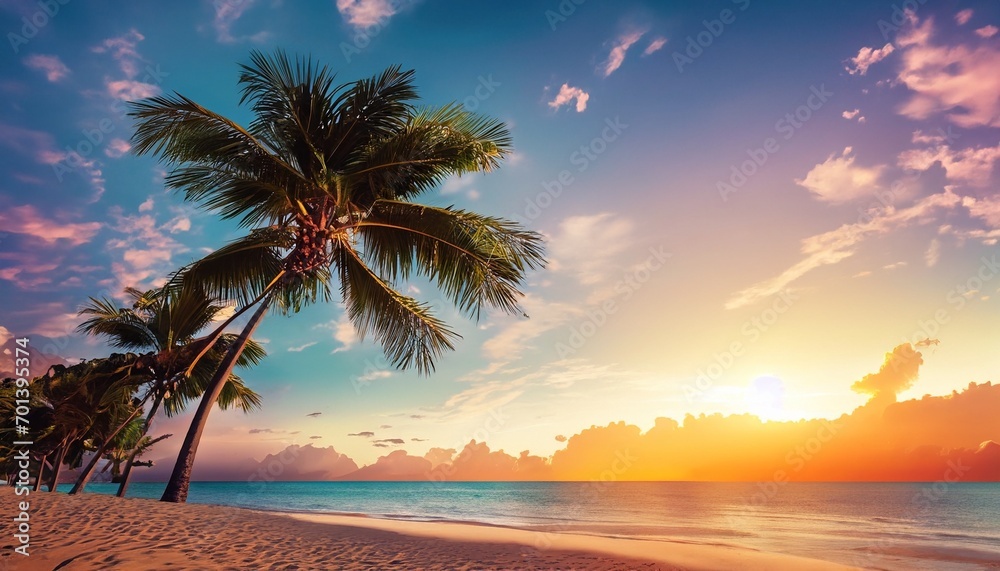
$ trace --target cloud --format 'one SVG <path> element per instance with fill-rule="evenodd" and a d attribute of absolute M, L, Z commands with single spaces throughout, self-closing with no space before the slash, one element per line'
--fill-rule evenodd
<path fill-rule="evenodd" d="M 934 34 L 933 19 L 927 18 L 921 25 L 911 12 L 908 22 L 898 35 L 896 43 L 900 47 L 902 64 L 897 79 L 915 94 L 898 109 L 899 113 L 912 119 L 923 120 L 940 113 L 957 125 L 969 128 L 980 126 L 1000 127 L 1000 74 L 995 73 L 1000 67 L 1000 48 L 989 43 L 973 47 L 962 45 L 935 45 L 930 42 Z"/>
<path fill-rule="evenodd" d="M 124 215 L 121 208 L 116 206 L 111 209 L 110 213 L 115 222 L 112 229 L 124 236 L 109 240 L 106 245 L 110 250 L 123 252 L 121 262 L 112 262 L 112 272 L 117 282 L 115 288 L 118 291 L 128 286 L 141 288 L 154 287 L 163 283 L 168 273 L 174 268 L 173 256 L 189 252 L 188 248 L 169 235 L 177 226 L 177 218 L 160 225 L 152 214 Z"/>
<path fill-rule="evenodd" d="M 317 344 L 319 342 L 313 341 L 314 342 L 309 342 L 299 346 L 293 346 L 288 348 L 288 352 L 301 352 L 304 350 Z"/>
<path fill-rule="evenodd" d="M 350 350 L 360 342 L 358 335 L 346 312 L 342 316 L 336 320 L 316 326 L 325 329 L 330 329 L 333 333 L 333 339 L 339 342 L 341 346 L 333 350 L 332 353 L 338 353 Z"/>
<path fill-rule="evenodd" d="M 353 433 L 349 433 L 348 436 L 361 437 L 369 438 L 373 436 L 374 436 L 375 433 L 371 431 L 362 431 L 364 432 Z"/>
<path fill-rule="evenodd" d="M 608 278 L 607 270 L 610 264 L 630 248 L 634 229 L 633 223 L 629 220 L 609 212 L 605 212 L 592 215 L 580 215 L 567 217 L 559 223 L 558 232 L 547 238 L 550 261 L 548 270 L 569 275 L 581 285 L 594 285 Z"/>
<path fill-rule="evenodd" d="M 846 147 L 840 155 L 832 154 L 822 163 L 818 164 L 807 173 L 804 179 L 796 179 L 795 183 L 810 191 L 821 201 L 836 204 L 844 203 L 869 195 L 878 188 L 877 183 L 885 167 L 883 166 L 864 167 L 856 165 L 851 147 Z"/>
<path fill-rule="evenodd" d="M 909 207 L 900 209 L 890 208 L 868 215 L 866 220 L 844 225 L 834 230 L 809 237 L 802 241 L 801 250 L 805 257 L 775 277 L 764 280 L 733 295 L 725 304 L 726 309 L 734 309 L 751 304 L 786 290 L 791 284 L 816 268 L 837 263 L 854 255 L 858 246 L 868 238 L 885 234 L 913 223 L 926 223 L 937 210 L 955 208 L 962 199 L 948 188 L 944 192 L 928 196 Z"/>
<path fill-rule="evenodd" d="M 124 79 L 126 80 L 119 80 L 109 81 L 106 85 L 108 93 L 112 98 L 124 101 L 134 101 L 159 95 L 161 90 L 158 86 L 138 81 Z"/>
<path fill-rule="evenodd" d="M 940 164 L 950 181 L 965 183 L 973 186 L 984 187 L 990 184 L 991 176 L 994 165 L 1000 158 L 1000 145 L 993 147 L 967 148 L 956 151 L 947 145 L 939 145 L 932 148 L 924 149 L 913 149 L 905 151 L 898 156 L 899 166 L 905 169 L 925 171 L 935 164 Z"/>
<path fill-rule="evenodd" d="M 405 444 L 405 440 L 398 438 L 389 438 L 387 439 L 374 440 L 373 443 L 374 445 L 380 444 L 401 445 Z"/>
<path fill-rule="evenodd" d="M 900 262 L 896 262 L 884 265 L 883 268 L 885 270 L 893 270 L 901 268 L 906 266 L 908 262 L 902 261 L 898 261 Z"/>
<path fill-rule="evenodd" d="M 567 437 L 563 435 L 557 435 L 556 434 L 555 439 L 557 442 L 565 442 L 567 441 Z"/>
<path fill-rule="evenodd" d="M 119 158 L 126 154 L 131 149 L 131 145 L 128 141 L 118 138 L 114 138 L 109 141 L 104 151 L 106 155 L 111 158 Z"/>
<path fill-rule="evenodd" d="M 109 53 L 118 64 L 123 73 L 129 78 L 135 77 L 139 71 L 139 65 L 143 60 L 137 50 L 137 44 L 146 38 L 134 28 L 127 33 L 118 37 L 109 38 L 91 49 L 94 53 Z"/>
<path fill-rule="evenodd" d="M 978 198 L 967 196 L 962 198 L 962 205 L 968 209 L 971 216 L 985 221 L 993 228 L 1000 228 L 1000 196 L 992 195 L 982 198 Z"/>
<path fill-rule="evenodd" d="M 859 109 L 853 109 L 855 110 L 845 111 L 842 113 L 842 117 L 849 120 L 852 119 L 858 115 L 859 115 L 860 111 Z"/>
<path fill-rule="evenodd" d="M 274 433 L 273 429 L 267 428 L 253 428 L 248 431 L 249 434 Z"/>
<path fill-rule="evenodd" d="M 568 105 L 575 100 L 575 108 L 577 112 L 582 112 L 586 109 L 589 98 L 589 94 L 577 87 L 571 87 L 565 82 L 560 88 L 558 93 L 554 99 L 547 104 L 555 110 L 564 105 Z"/>
<path fill-rule="evenodd" d="M 940 258 L 940 254 L 941 244 L 939 240 L 935 238 L 936 239 L 932 239 L 925 253 L 924 259 L 927 267 L 934 267 L 938 262 Z"/>
<path fill-rule="evenodd" d="M 308 417 L 317 417 L 323 414 L 322 412 L 312 412 L 314 413 L 309 413 L 305 415 Z"/>
<path fill-rule="evenodd" d="M 58 180 L 62 181 L 67 173 L 76 172 L 80 173 L 93 189 L 94 193 L 88 202 L 96 202 L 105 191 L 105 182 L 99 163 L 93 159 L 86 159 L 75 151 L 66 152 L 56 149 L 51 135 L 45 132 L 26 129 L 0 123 L 0 144 L 12 149 L 20 154 L 30 157 L 38 163 L 50 166 Z"/>
<path fill-rule="evenodd" d="M 425 438 L 410 438 L 410 441 L 415 442 L 423 442 L 429 440 Z"/>
<path fill-rule="evenodd" d="M 270 35 L 266 32 L 259 32 L 254 35 L 234 37 L 231 30 L 234 23 L 242 17 L 245 12 L 255 4 L 255 0 L 238 0 L 236 1 L 222 1 L 214 2 L 215 12 L 213 26 L 216 32 L 216 40 L 221 43 L 235 43 L 247 40 L 258 42 L 265 40 Z"/>
<path fill-rule="evenodd" d="M 845 69 L 851 74 L 864 75 L 868 72 L 869 67 L 884 59 L 894 51 L 894 47 L 891 43 L 887 43 L 881 48 L 875 48 L 865 47 L 861 48 L 856 56 L 850 59 L 852 66 L 848 65 Z"/>
<path fill-rule="evenodd" d="M 634 31 L 625 34 L 617 38 L 614 42 L 607 59 L 602 65 L 600 71 L 604 77 L 608 77 L 621 66 L 624 61 L 629 48 L 641 39 L 645 32 Z"/>
<path fill-rule="evenodd" d="M 960 25 L 965 25 L 972 17 L 974 13 L 972 9 L 964 9 L 955 14 L 955 21 Z"/>
<path fill-rule="evenodd" d="M 150 195 L 144 202 L 139 205 L 138 210 L 140 212 L 147 212 L 153 209 L 154 205 L 154 198 Z"/>
<path fill-rule="evenodd" d="M 975 30 L 975 33 L 979 36 L 983 38 L 988 38 L 992 37 L 997 34 L 1000 30 L 997 26 L 991 25 L 986 26 L 982 27 Z"/>
<path fill-rule="evenodd" d="M 392 428 L 392 426 L 387 424 L 384 424 L 379 426 L 380 429 L 388 429 Z"/>
<path fill-rule="evenodd" d="M 364 27 L 383 23 L 397 12 L 397 3 L 392 0 L 337 0 L 336 7 L 346 22 L 356 27 Z"/>
<path fill-rule="evenodd" d="M 310 436 L 309 439 L 320 439 L 323 437 L 318 435 L 312 435 L 314 436 Z"/>
<path fill-rule="evenodd" d="M 63 240 L 70 246 L 78 246 L 89 242 L 103 226 L 97 222 L 75 223 L 64 221 L 58 221 L 43 215 L 31 204 L 0 209 L 0 227 L 2 231 L 29 236 L 50 245 L 54 245 Z"/>
<path fill-rule="evenodd" d="M 652 54 L 658 51 L 664 47 L 668 40 L 664 37 L 660 36 L 651 41 L 650 43 L 644 51 L 642 56 L 647 56 Z"/>
<path fill-rule="evenodd" d="M 56 55 L 51 55 L 33 54 L 24 59 L 24 63 L 30 68 L 41 71 L 45 74 L 48 81 L 53 82 L 57 82 L 70 73 L 69 69 Z"/>
<path fill-rule="evenodd" d="M 916 382 L 919 369 L 923 362 L 922 355 L 914 349 L 908 342 L 894 348 L 892 352 L 886 354 L 884 362 L 877 373 L 868 374 L 858 381 L 851 385 L 851 389 L 860 393 L 871 395 L 873 400 L 888 400 L 895 403 L 897 394 L 908 389 Z"/>

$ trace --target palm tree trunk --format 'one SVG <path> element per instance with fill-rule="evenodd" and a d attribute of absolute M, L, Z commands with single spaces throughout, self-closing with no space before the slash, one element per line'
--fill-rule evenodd
<path fill-rule="evenodd" d="M 74 495 L 82 491 L 90 480 L 99 461 L 108 447 L 114 439 L 135 417 L 142 409 L 137 407 L 123 423 L 118 426 L 110 436 L 106 438 L 96 451 L 84 470 L 80 475 L 69 494 Z"/>
<path fill-rule="evenodd" d="M 68 443 L 63 444 L 58 453 L 54 464 L 52 470 L 48 492 L 55 492 L 64 458 L 70 444 Z"/>
<path fill-rule="evenodd" d="M 47 461 L 47 455 L 42 455 L 40 460 L 39 467 L 33 491 L 40 491 L 41 489 L 44 473 L 45 466 Z"/>
<path fill-rule="evenodd" d="M 116 496 L 123 497 L 127 490 L 134 460 L 138 447 L 130 453 L 127 459 Z M 160 391 L 155 399 L 149 412 L 145 420 L 142 432 L 140 436 L 139 441 L 148 433 L 153 419 L 163 398 L 164 393 Z"/>
<path fill-rule="evenodd" d="M 191 474 L 197 449 L 211 411 L 243 350 L 262 320 L 268 308 L 271 297 L 266 296 L 237 339 L 229 349 L 220 363 L 217 371 L 206 388 L 180 450 L 169 481 L 160 501 L 181 503 L 185 502 L 188 494 Z"/>

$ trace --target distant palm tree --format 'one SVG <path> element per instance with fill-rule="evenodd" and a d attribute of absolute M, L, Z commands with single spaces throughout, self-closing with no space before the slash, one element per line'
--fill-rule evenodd
<path fill-rule="evenodd" d="M 192 400 L 202 395 L 227 350 L 235 343 L 237 335 L 223 333 L 212 343 L 210 337 L 195 337 L 228 309 L 206 295 L 203 289 L 165 287 L 144 292 L 128 287 L 125 292 L 132 303 L 130 307 L 120 307 L 113 300 L 92 298 L 79 312 L 88 318 L 77 328 L 82 332 L 103 337 L 113 346 L 124 349 L 148 351 L 141 358 L 146 376 L 140 381 L 146 389 L 140 405 L 152 402 L 144 421 L 137 426 L 136 445 L 143 442 L 147 448 L 151 443 L 143 441 L 162 403 L 168 417 L 178 413 Z M 246 412 L 258 409 L 261 403 L 259 395 L 247 387 L 240 377 L 230 372 L 228 379 L 214 400 L 223 409 L 238 407 Z M 71 493 L 82 491 L 108 447 L 114 442 L 118 432 L 128 425 L 129 419 L 104 441 L 80 476 Z M 236 364 L 242 367 L 257 365 L 265 355 L 263 347 L 249 340 L 242 349 Z M 127 456 L 124 472 L 126 477 L 120 488 L 120 496 L 127 489 L 132 463 L 139 452 Z M 203 348 L 207 355 L 197 365 L 192 362 Z M 182 374 L 193 365 L 190 377 Z"/>
<path fill-rule="evenodd" d="M 457 209 L 418 205 L 411 201 L 452 175 L 494 170 L 510 149 L 510 135 L 502 122 L 472 114 L 456 104 L 418 110 L 412 72 L 393 67 L 373 78 L 335 86 L 333 73 L 305 58 L 292 61 L 281 51 L 270 57 L 255 51 L 240 75 L 243 102 L 249 102 L 256 118 L 245 128 L 181 95 L 156 97 L 131 105 L 138 126 L 133 139 L 136 154 L 155 153 L 174 167 L 166 180 L 167 186 L 184 191 L 186 198 L 251 230 L 248 234 L 182 270 L 177 276 L 207 288 L 211 294 L 239 302 L 241 313 L 257 306 L 241 336 L 223 360 L 194 417 L 162 500 L 185 501 L 196 450 L 214 399 L 245 343 L 271 306 L 287 313 L 320 299 L 329 301 L 335 277 L 347 314 L 361 337 L 372 335 L 395 366 L 429 373 L 442 352 L 451 348 L 458 335 L 431 313 L 430 307 L 396 290 L 398 282 L 419 274 L 430 279 L 467 314 L 477 316 L 484 306 L 519 314 L 520 287 L 526 271 L 544 264 L 541 237 L 510 221 Z"/>

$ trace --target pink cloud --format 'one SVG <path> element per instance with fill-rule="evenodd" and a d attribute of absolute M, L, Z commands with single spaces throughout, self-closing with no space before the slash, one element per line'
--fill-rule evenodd
<path fill-rule="evenodd" d="M 882 60 L 894 51 L 894 47 L 891 43 L 887 43 L 881 48 L 877 48 L 864 47 L 860 49 L 857 55 L 849 61 L 854 65 L 846 67 L 847 71 L 851 74 L 865 75 L 869 67 Z"/>
<path fill-rule="evenodd" d="M 548 103 L 549 106 L 556 109 L 564 105 L 568 105 L 575 99 L 575 108 L 577 112 L 583 112 L 586 108 L 589 97 L 588 93 L 577 87 L 572 87 L 565 83 L 561 87 L 558 93 L 554 99 Z"/>
<path fill-rule="evenodd" d="M 885 167 L 881 165 L 866 167 L 856 165 L 851 146 L 847 147 L 840 155 L 832 154 L 822 163 L 818 164 L 809 171 L 803 179 L 796 179 L 795 183 L 811 191 L 819 200 L 831 203 L 843 203 L 872 194 L 878 187 L 878 181 Z"/>
<path fill-rule="evenodd" d="M 50 82 L 57 82 L 67 75 L 71 71 L 57 56 L 51 55 L 33 54 L 25 59 L 24 62 L 30 68 L 43 71 Z"/>
<path fill-rule="evenodd" d="M 647 56 L 658 51 L 664 47 L 668 40 L 664 37 L 657 37 L 646 48 L 643 53 L 644 56 Z"/>
<path fill-rule="evenodd" d="M 621 66 L 625 59 L 628 49 L 637 42 L 644 34 L 644 32 L 637 31 L 631 32 L 621 36 L 615 41 L 613 46 L 606 61 L 603 65 L 602 73 L 604 77 L 608 77 Z"/>
<path fill-rule="evenodd" d="M 137 50 L 137 46 L 139 42 L 145 39 L 143 35 L 133 28 L 123 36 L 106 39 L 99 45 L 92 48 L 92 51 L 98 53 L 110 53 L 113 58 L 118 62 L 121 69 L 129 79 L 133 77 L 139 72 L 139 65 L 142 59 Z"/>
<path fill-rule="evenodd" d="M 960 25 L 964 25 L 970 20 L 973 15 L 973 9 L 964 9 L 955 14 L 955 21 Z"/>
<path fill-rule="evenodd" d="M 907 27 L 896 37 L 901 53 L 902 66 L 898 76 L 898 81 L 915 93 L 898 111 L 911 119 L 922 120 L 940 113 L 959 126 L 971 128 L 979 126 L 1000 126 L 1000 74 L 996 73 L 1000 66 L 1000 49 L 992 45 L 982 45 L 974 48 L 963 45 L 935 45 L 931 43 L 934 29 L 931 17 L 920 24 L 912 13 Z"/>
<path fill-rule="evenodd" d="M 899 155 L 899 165 L 904 168 L 923 171 L 938 163 L 943 167 L 950 181 L 959 182 L 981 187 L 987 186 L 990 182 L 994 164 L 1000 159 L 1000 145 L 995 147 L 969 148 L 954 150 L 946 144 L 927 149 L 914 149 L 905 151 Z"/>
<path fill-rule="evenodd" d="M 396 4 L 389 0 L 336 0 L 337 8 L 346 21 L 354 26 L 361 27 L 369 26 L 383 22 L 397 12 Z"/>
<path fill-rule="evenodd" d="M 0 210 L 0 226 L 6 232 L 21 234 L 37 238 L 49 244 L 54 244 L 60 240 L 67 240 L 71 246 L 77 246 L 89 242 L 100 229 L 102 225 L 97 222 L 79 223 L 59 222 L 41 215 L 33 205 L 24 205 Z"/>
<path fill-rule="evenodd" d="M 992 37 L 997 34 L 1000 30 L 997 26 L 991 25 L 986 26 L 982 27 L 975 30 L 975 33 L 979 36 L 983 38 L 988 38 Z"/>
<path fill-rule="evenodd" d="M 109 141 L 107 146 L 104 151 L 107 156 L 111 158 L 119 158 L 129 151 L 131 149 L 131 145 L 125 140 L 116 138 Z"/>
<path fill-rule="evenodd" d="M 160 93 L 160 88 L 155 85 L 133 80 L 116 80 L 107 82 L 107 89 L 110 96 L 123 101 L 133 101 L 155 96 Z"/>

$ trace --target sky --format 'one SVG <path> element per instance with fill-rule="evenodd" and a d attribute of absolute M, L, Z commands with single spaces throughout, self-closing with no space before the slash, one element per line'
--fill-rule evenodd
<path fill-rule="evenodd" d="M 1000 8 L 996 2 L 689 2 L 515 2 L 504 5 L 397 0 L 331 0 L 302 6 L 276 0 L 178 2 L 169 12 L 145 3 L 0 1 L 0 28 L 5 34 L 0 112 L 0 345 L 14 335 L 71 361 L 107 355 L 107 346 L 74 333 L 77 309 L 90 296 L 120 297 L 123 286 L 154 287 L 171 271 L 241 235 L 241 229 L 185 202 L 162 184 L 169 166 L 130 153 L 131 124 L 124 102 L 175 91 L 244 124 L 252 117 L 239 102 L 238 71 L 253 49 L 312 55 L 349 83 L 397 64 L 414 71 L 423 104 L 452 103 L 505 120 L 513 135 L 515 153 L 494 173 L 450 179 L 419 200 L 513 219 L 545 235 L 549 265 L 527 277 L 523 307 L 528 317 L 487 314 L 472 322 L 441 300 L 429 282 L 408 285 L 464 337 L 430 377 L 393 370 L 373 343 L 358 339 L 338 303 L 311 306 L 289 317 L 270 315 L 256 334 L 270 354 L 261 367 L 240 373 L 264 398 L 263 411 L 212 413 L 201 457 L 262 459 L 292 446 L 332 447 L 363 467 L 390 453 L 424 457 L 435 449 L 460 451 L 473 439 L 496 451 L 550 458 L 591 427 L 630 426 L 643 434 L 690 414 L 753 415 L 767 422 L 838 418 L 878 399 L 862 382 L 908 342 L 923 354 L 918 376 L 893 389 L 893 402 L 945 395 L 996 379 L 1000 213 L 996 163 L 1000 156 Z M 163 421 L 154 430 L 177 434 L 152 455 L 167 465 L 187 422 L 182 417 Z M 1000 434 L 996 423 L 952 446 L 970 447 Z"/>

